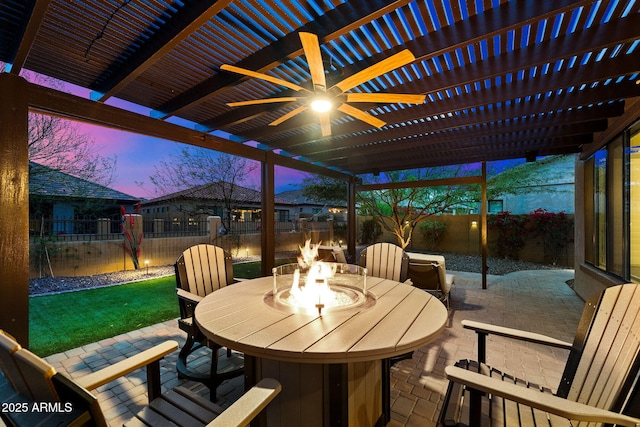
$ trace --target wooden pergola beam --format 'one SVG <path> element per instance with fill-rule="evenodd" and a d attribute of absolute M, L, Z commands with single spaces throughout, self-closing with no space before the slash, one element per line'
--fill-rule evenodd
<path fill-rule="evenodd" d="M 28 177 L 29 173 L 28 158 L 28 104 L 26 96 L 26 81 L 21 77 L 4 72 L 0 77 L 0 91 L 3 95 L 3 100 L 0 104 L 0 276 L 0 327 L 12 335 L 25 347 L 29 346 L 29 201 Z"/>

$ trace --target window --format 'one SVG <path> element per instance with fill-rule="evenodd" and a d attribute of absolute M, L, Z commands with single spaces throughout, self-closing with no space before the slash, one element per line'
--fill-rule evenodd
<path fill-rule="evenodd" d="M 627 221 L 629 225 L 630 280 L 636 282 L 640 282 L 640 220 L 638 220 L 638 212 L 640 212 L 640 125 L 632 128 L 630 140 L 629 153 L 629 207 L 628 212 L 635 213 L 635 217 L 628 216 Z"/>
<path fill-rule="evenodd" d="M 498 213 L 503 211 L 503 200 L 489 200 L 488 203 L 488 213 Z"/>
<path fill-rule="evenodd" d="M 640 282 L 640 223 L 633 221 L 632 212 L 638 212 L 640 208 L 640 123 L 633 126 L 585 161 L 585 261 L 604 271 L 628 281 Z"/>

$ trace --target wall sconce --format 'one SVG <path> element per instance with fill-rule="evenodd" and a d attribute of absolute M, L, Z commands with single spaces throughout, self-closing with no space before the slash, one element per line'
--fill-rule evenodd
<path fill-rule="evenodd" d="M 471 223 L 471 227 L 473 228 L 477 228 L 478 224 L 477 225 L 477 221 L 472 221 Z"/>

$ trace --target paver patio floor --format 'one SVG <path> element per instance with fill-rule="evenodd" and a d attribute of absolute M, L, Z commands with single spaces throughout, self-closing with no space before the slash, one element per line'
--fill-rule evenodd
<path fill-rule="evenodd" d="M 412 359 L 401 361 L 392 368 L 391 389 L 391 421 L 387 426 L 434 426 L 440 412 L 447 383 L 443 368 L 460 359 L 475 358 L 477 353 L 475 332 L 461 328 L 460 320 L 469 319 L 546 334 L 565 341 L 572 341 L 584 303 L 566 283 L 573 278 L 573 270 L 533 270 L 512 273 L 502 276 L 488 276 L 487 290 L 481 289 L 481 274 L 454 271 L 456 281 L 452 291 L 448 325 L 436 340 L 414 352 Z M 47 357 L 56 369 L 73 377 L 78 377 L 169 339 L 177 340 L 182 345 L 186 335 L 178 329 L 175 319 Z M 491 365 L 552 389 L 557 387 L 568 354 L 566 350 L 551 349 L 541 345 L 522 343 L 504 338 L 488 336 L 487 345 L 487 362 Z M 110 426 L 119 426 L 147 404 L 145 371 L 138 371 L 128 377 L 119 379 L 97 390 L 98 398 Z M 208 389 L 199 384 L 179 379 L 175 370 L 176 352 L 164 359 L 160 366 L 163 391 L 182 384 L 208 397 Z M 239 397 L 243 390 L 242 377 L 223 383 L 218 389 L 218 404 L 225 407 Z M 210 357 L 203 351 L 196 355 L 194 363 L 206 369 Z"/>

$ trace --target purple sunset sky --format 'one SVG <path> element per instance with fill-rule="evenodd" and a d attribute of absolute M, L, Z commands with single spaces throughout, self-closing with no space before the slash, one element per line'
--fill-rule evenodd
<path fill-rule="evenodd" d="M 159 165 L 162 159 L 166 159 L 169 153 L 177 153 L 187 145 L 110 128 L 80 123 L 81 131 L 92 139 L 98 155 L 106 157 L 117 156 L 117 166 L 114 180 L 110 187 L 132 196 L 149 199 L 160 196 L 154 192 L 155 188 L 150 182 L 149 178 L 155 171 L 155 166 Z M 299 188 L 302 180 L 306 175 L 299 171 L 276 166 L 275 171 L 275 193 Z M 113 97 L 105 103 L 143 115 L 150 116 L 150 110 Z M 259 189 L 260 185 L 260 170 L 258 168 L 242 185 L 252 188 Z M 86 98 L 90 98 L 90 90 L 66 84 L 66 90 L 75 95 Z M 167 121 L 180 124 L 191 125 L 175 118 L 171 118 Z"/>
<path fill-rule="evenodd" d="M 160 195 L 154 193 L 154 188 L 149 179 L 162 159 L 166 159 L 169 153 L 176 153 L 187 145 L 150 137 L 144 136 L 118 130 L 85 124 L 80 124 L 82 131 L 93 139 L 97 154 L 107 157 L 117 156 L 117 166 L 115 179 L 110 187 L 127 194 L 138 197 L 149 199 Z M 275 167 L 275 193 L 298 188 L 305 174 L 298 171 L 281 167 Z M 258 168 L 243 185 L 252 188 L 260 189 L 260 172 Z M 142 181 L 142 186 L 138 185 Z"/>

